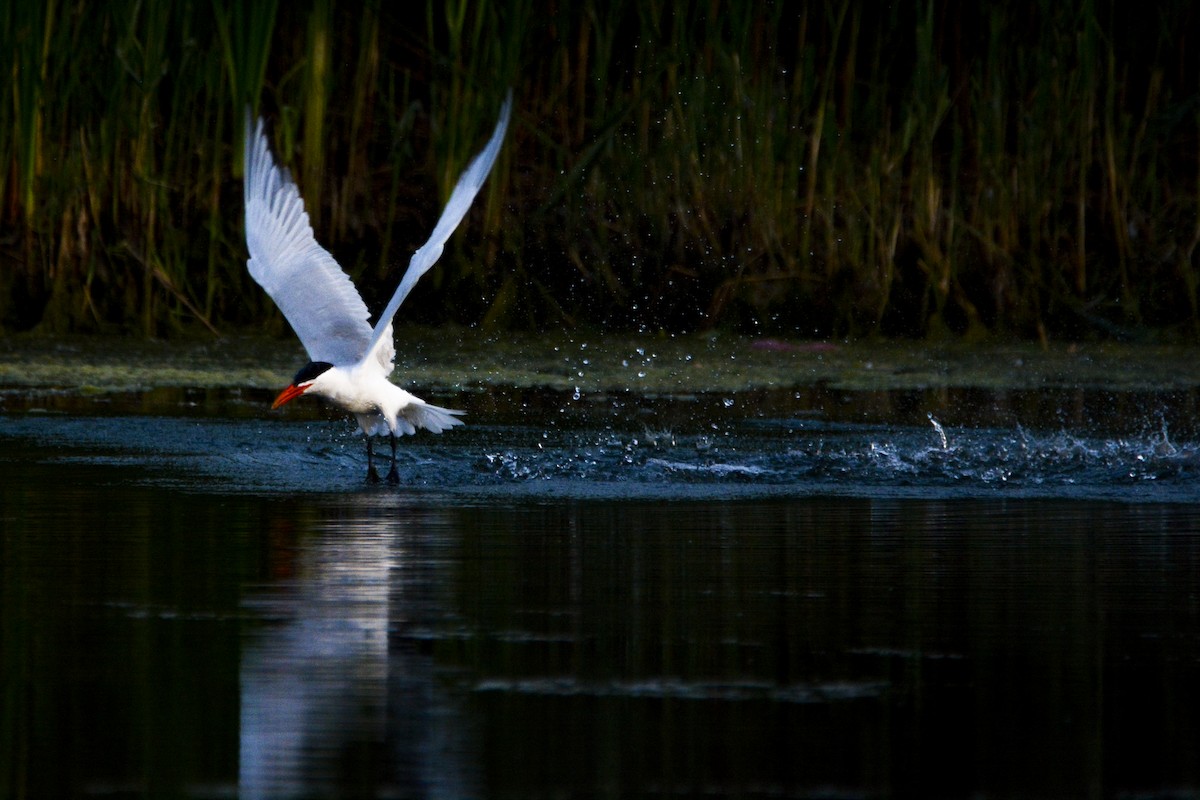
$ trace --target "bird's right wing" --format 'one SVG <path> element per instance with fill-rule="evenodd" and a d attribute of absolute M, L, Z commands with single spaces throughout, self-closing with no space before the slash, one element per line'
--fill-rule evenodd
<path fill-rule="evenodd" d="M 364 358 L 379 357 L 386 354 L 381 349 L 390 349 L 391 326 L 393 318 L 402 303 L 417 282 L 436 262 L 442 253 L 444 246 L 469 209 L 473 200 L 490 172 L 502 145 L 511 114 L 513 93 L 509 90 L 502 108 L 496 127 L 486 146 L 470 163 L 459 179 L 428 241 L 412 255 L 406 272 L 393 296 L 375 324 Z"/>
<path fill-rule="evenodd" d="M 316 242 L 301 196 L 286 170 L 279 169 L 271 157 L 261 118 L 252 131 L 250 114 L 247 109 L 245 136 L 245 172 L 244 185 L 246 241 L 250 256 L 248 268 L 251 275 L 273 299 L 301 341 L 311 360 L 346 365 L 361 361 L 372 335 L 368 310 L 349 277 L 329 253 Z"/>

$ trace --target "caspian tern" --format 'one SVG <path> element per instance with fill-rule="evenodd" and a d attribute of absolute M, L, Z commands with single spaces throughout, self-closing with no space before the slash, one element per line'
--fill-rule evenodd
<path fill-rule="evenodd" d="M 371 327 L 366 306 L 349 277 L 330 254 L 317 243 L 299 192 L 286 169 L 278 168 L 270 154 L 261 117 L 252 130 L 249 110 L 246 115 L 244 201 L 249 273 L 279 307 L 311 358 L 273 402 L 273 410 L 304 394 L 324 397 L 354 415 L 367 443 L 368 481 L 379 481 L 373 462 L 372 436 L 388 434 L 391 446 L 391 468 L 387 476 L 388 483 L 400 483 L 396 463 L 396 437 L 423 428 L 436 433 L 461 424 L 461 412 L 434 406 L 393 384 L 388 377 L 394 369 L 393 316 L 416 283 L 436 262 L 489 173 L 500 150 L 511 115 L 512 97 L 510 90 L 490 140 L 461 175 L 428 241 L 412 255 L 409 266 L 387 306 Z"/>

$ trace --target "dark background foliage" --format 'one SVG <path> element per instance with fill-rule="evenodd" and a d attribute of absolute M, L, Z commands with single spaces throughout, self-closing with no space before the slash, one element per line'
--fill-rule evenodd
<path fill-rule="evenodd" d="M 507 86 L 515 87 L 516 113 L 501 159 L 450 249 L 402 311 L 402 320 L 523 328 L 566 326 L 682 330 L 719 326 L 808 337 L 985 335 L 1040 337 L 1132 336 L 1149 330 L 1193 338 L 1200 324 L 1200 60 L 1189 45 L 1199 31 L 1194 3 L 1168 0 L 1148 9 L 1114 0 L 1011 3 L 699 2 L 453 2 L 352 4 L 150 0 L 97 3 L 13 1 L 0 10 L 0 55 L 12 77 L 0 94 L 0 329 L 129 331 L 152 335 L 284 324 L 245 271 L 240 178 L 243 110 L 248 103 L 268 118 L 275 150 L 297 177 L 317 233 L 378 309 L 430 229 L 458 172 L 488 135 Z"/>

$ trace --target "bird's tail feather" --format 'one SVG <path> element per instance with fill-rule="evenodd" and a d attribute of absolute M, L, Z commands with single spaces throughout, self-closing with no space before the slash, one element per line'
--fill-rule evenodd
<path fill-rule="evenodd" d="M 450 428 L 465 424 L 458 417 L 465 412 L 457 410 L 452 410 L 425 403 L 413 403 L 404 409 L 397 420 L 401 429 L 406 421 L 413 429 L 423 428 L 435 433 L 439 433 Z M 405 430 L 411 434 L 416 430 Z"/>

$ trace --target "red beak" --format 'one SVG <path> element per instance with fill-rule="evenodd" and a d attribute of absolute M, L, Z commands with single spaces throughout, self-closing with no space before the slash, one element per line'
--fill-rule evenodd
<path fill-rule="evenodd" d="M 308 387 L 306 386 L 298 386 L 293 384 L 282 391 L 275 399 L 272 405 L 272 410 L 276 409 L 293 399 L 304 394 Z"/>

